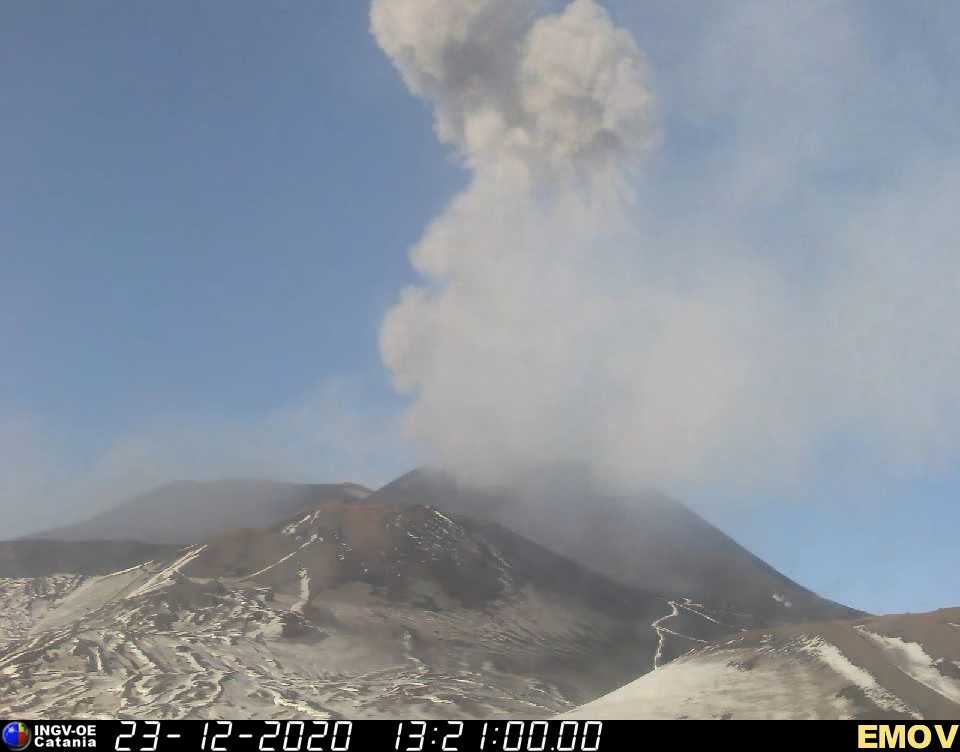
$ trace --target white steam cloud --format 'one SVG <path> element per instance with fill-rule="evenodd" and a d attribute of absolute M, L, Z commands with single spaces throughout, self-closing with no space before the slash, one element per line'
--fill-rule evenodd
<path fill-rule="evenodd" d="M 425 283 L 406 290 L 381 327 L 381 351 L 399 389 L 414 396 L 407 417 L 409 433 L 440 463 L 468 480 L 501 482 L 544 463 L 585 463 L 597 478 L 617 487 L 656 485 L 674 490 L 707 484 L 778 485 L 805 477 L 834 452 L 919 472 L 955 459 L 960 442 L 960 264 L 957 251 L 956 173 L 947 158 L 935 166 L 907 162 L 895 187 L 847 195 L 842 211 L 789 204 L 790 180 L 814 183 L 804 170 L 829 163 L 831 122 L 823 113 L 844 103 L 861 75 L 856 38 L 835 18 L 829 36 L 809 36 L 837 46 L 809 55 L 804 39 L 812 18 L 772 20 L 762 29 L 783 68 L 759 68 L 749 55 L 764 53 L 763 45 L 741 46 L 742 18 L 713 26 L 714 44 L 700 49 L 700 81 L 717 84 L 697 101 L 708 117 L 724 106 L 738 145 L 703 165 L 685 204 L 677 199 L 679 179 L 644 168 L 659 139 L 649 68 L 634 39 L 594 0 L 574 0 L 556 14 L 539 16 L 536 0 L 373 0 L 371 30 L 413 93 L 433 104 L 438 138 L 455 149 L 472 174 L 469 186 L 428 229 L 411 256 Z M 810 76 L 818 56 L 845 58 L 836 72 Z M 768 207 L 779 213 L 783 233 L 769 232 Z M 744 230 L 752 222 L 768 234 Z"/>

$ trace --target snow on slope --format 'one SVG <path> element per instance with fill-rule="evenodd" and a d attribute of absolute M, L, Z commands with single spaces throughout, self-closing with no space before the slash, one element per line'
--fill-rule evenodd
<path fill-rule="evenodd" d="M 616 690 L 561 717 L 568 718 L 825 718 L 948 718 L 960 716 L 960 637 L 955 629 L 960 609 L 947 609 L 935 612 L 792 626 L 746 633 L 726 642 L 699 648 Z"/>
<path fill-rule="evenodd" d="M 722 651 L 696 658 L 682 657 L 599 699 L 562 716 L 563 718 L 626 719 L 730 718 L 758 719 L 850 717 L 853 712 L 851 702 L 835 693 L 824 693 L 822 682 L 813 665 L 803 665 L 785 681 L 778 662 L 766 662 L 746 671 L 737 659 L 747 657 L 734 651 Z"/>
<path fill-rule="evenodd" d="M 445 514 L 429 508 L 329 503 L 264 530 L 238 530 L 105 575 L 61 575 L 0 581 L 0 715 L 30 718 L 57 714 L 88 717 L 429 717 L 547 717 L 607 691 L 651 667 L 655 652 L 671 657 L 713 634 L 727 634 L 723 613 L 681 598 L 673 600 L 613 583 L 499 527 Z"/>
<path fill-rule="evenodd" d="M 920 717 L 915 711 L 908 707 L 898 698 L 882 687 L 868 671 L 850 661 L 837 646 L 825 641 L 822 637 L 816 636 L 801 642 L 799 650 L 815 657 L 837 675 L 848 681 L 850 686 L 863 693 L 874 705 L 882 710 L 907 715 L 914 718 Z"/>
<path fill-rule="evenodd" d="M 921 644 L 914 642 L 908 642 L 898 637 L 889 637 L 871 632 L 865 628 L 858 627 L 859 632 L 881 647 L 888 655 L 891 661 L 902 671 L 916 681 L 928 687 L 954 702 L 960 704 L 960 680 L 948 677 L 942 674 L 937 662 L 942 663 L 944 659 L 935 660 L 925 652 Z"/>

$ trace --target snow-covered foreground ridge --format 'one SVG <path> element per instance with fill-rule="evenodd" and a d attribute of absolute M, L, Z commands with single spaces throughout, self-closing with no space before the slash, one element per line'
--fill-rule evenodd
<path fill-rule="evenodd" d="M 616 690 L 563 716 L 573 718 L 797 718 L 820 719 L 847 718 L 960 718 L 960 613 L 958 608 L 927 613 L 890 616 L 746 632 L 732 640 L 697 649 Z"/>

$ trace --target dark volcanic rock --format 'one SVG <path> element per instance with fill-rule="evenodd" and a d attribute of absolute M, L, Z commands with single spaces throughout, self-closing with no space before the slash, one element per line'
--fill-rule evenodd
<path fill-rule="evenodd" d="M 743 612 L 748 623 L 755 624 L 855 617 L 863 613 L 822 598 L 786 577 L 680 503 L 654 493 L 639 497 L 620 497 L 599 493 L 574 475 L 547 480 L 523 491 L 479 490 L 459 484 L 447 475 L 419 469 L 372 493 L 364 503 L 404 505 L 428 504 L 444 511 L 496 522 L 609 578 L 641 589 L 681 596 L 731 610 Z"/>

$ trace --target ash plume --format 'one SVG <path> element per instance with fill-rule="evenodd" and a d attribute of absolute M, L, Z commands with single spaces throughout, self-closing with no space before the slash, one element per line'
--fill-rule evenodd
<path fill-rule="evenodd" d="M 890 191 L 856 195 L 842 218 L 821 211 L 823 241 L 794 254 L 789 232 L 802 232 L 806 212 L 786 205 L 782 218 L 785 251 L 766 248 L 737 225 L 786 195 L 788 181 L 807 179 L 790 140 L 801 127 L 832 135 L 831 122 L 818 105 L 842 105 L 846 71 L 859 71 L 857 39 L 843 19 L 828 19 L 835 47 L 815 50 L 828 65 L 833 54 L 845 67 L 810 86 L 807 37 L 777 32 L 777 20 L 761 27 L 781 46 L 782 69 L 752 67 L 748 55 L 770 50 L 734 37 L 750 24 L 719 23 L 701 62 L 701 80 L 718 84 L 699 102 L 708 113 L 727 88 L 736 96 L 736 147 L 704 167 L 692 188 L 715 191 L 711 201 L 683 206 L 674 183 L 659 188 L 643 162 L 660 141 L 650 71 L 634 39 L 594 0 L 575 0 L 558 12 L 540 16 L 541 3 L 527 0 L 373 0 L 370 29 L 412 93 L 433 105 L 436 134 L 472 173 L 469 185 L 426 230 L 410 257 L 423 283 L 405 290 L 384 319 L 380 336 L 381 353 L 398 389 L 412 396 L 406 428 L 430 458 L 469 481 L 500 483 L 548 463 L 586 463 L 595 477 L 619 488 L 658 485 L 673 490 L 712 484 L 779 487 L 807 476 L 835 446 L 856 447 L 860 461 L 922 471 L 956 456 L 960 373 L 958 334 L 946 322 L 960 318 L 958 258 L 946 249 L 957 222 L 946 208 L 957 184 L 948 172 L 915 165 Z M 817 5 L 796 27 L 816 32 L 818 14 L 839 11 Z M 760 112 L 782 116 L 782 130 L 761 133 Z M 808 260 L 819 272 L 803 278 L 796 268 Z M 828 161 L 825 149 L 808 159 Z M 736 86 L 717 81 L 725 71 Z M 791 76 L 805 82 L 790 90 Z"/>

